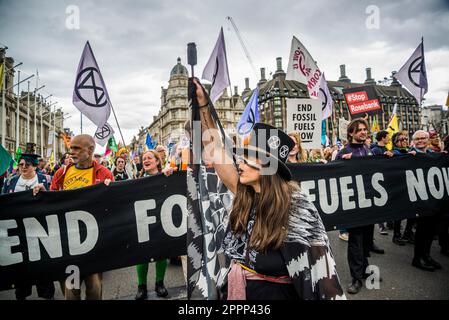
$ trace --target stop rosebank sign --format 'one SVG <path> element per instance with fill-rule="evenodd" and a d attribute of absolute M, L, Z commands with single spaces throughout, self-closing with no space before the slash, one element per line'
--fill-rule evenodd
<path fill-rule="evenodd" d="M 365 87 L 359 87 L 353 88 L 343 89 L 343 91 L 348 107 L 351 116 L 359 114 L 372 114 L 377 113 L 382 111 L 379 100 L 372 85 Z"/>

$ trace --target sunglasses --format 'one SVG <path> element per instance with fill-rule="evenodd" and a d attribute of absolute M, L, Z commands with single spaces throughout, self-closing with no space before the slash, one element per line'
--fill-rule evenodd
<path fill-rule="evenodd" d="M 261 165 L 258 164 L 258 163 L 248 160 L 241 156 L 236 156 L 235 159 L 237 165 L 242 164 L 242 163 L 256 170 L 261 170 Z"/>
<path fill-rule="evenodd" d="M 20 167 L 27 168 L 31 166 L 31 164 L 27 163 L 21 163 L 17 166 Z"/>

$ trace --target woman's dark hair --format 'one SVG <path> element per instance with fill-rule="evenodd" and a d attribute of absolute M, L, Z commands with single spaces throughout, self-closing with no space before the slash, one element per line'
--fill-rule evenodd
<path fill-rule="evenodd" d="M 114 164 L 116 168 L 117 166 L 117 160 L 120 159 L 124 160 L 126 165 L 126 161 L 124 157 L 120 156 L 116 158 L 115 157 Z"/>
<path fill-rule="evenodd" d="M 231 229 L 235 234 L 240 235 L 246 232 L 251 210 L 255 209 L 257 218 L 254 224 L 249 245 L 257 251 L 265 252 L 271 249 L 279 249 L 287 235 L 289 223 L 289 219 L 290 207 L 293 193 L 299 190 L 299 184 L 295 181 L 286 182 L 278 173 L 273 175 L 261 175 L 260 180 L 260 194 L 257 195 L 252 187 L 238 183 L 237 190 L 229 218 Z"/>
<path fill-rule="evenodd" d="M 377 141 L 381 141 L 383 138 L 387 137 L 388 133 L 387 131 L 383 130 L 379 131 L 376 135 L 376 139 Z"/>
<path fill-rule="evenodd" d="M 71 154 L 67 152 L 65 153 L 64 153 L 60 159 L 60 164 L 61 166 L 64 165 L 64 162 L 67 156 Z"/>

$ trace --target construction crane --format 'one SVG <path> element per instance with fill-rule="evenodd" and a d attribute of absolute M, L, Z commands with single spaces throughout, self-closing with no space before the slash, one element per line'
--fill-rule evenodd
<path fill-rule="evenodd" d="M 257 73 L 256 69 L 252 60 L 249 52 L 241 36 L 237 26 L 236 25 L 232 17 L 228 16 L 226 18 L 231 24 L 243 49 L 246 56 L 251 66 L 256 77 L 257 79 Z"/>

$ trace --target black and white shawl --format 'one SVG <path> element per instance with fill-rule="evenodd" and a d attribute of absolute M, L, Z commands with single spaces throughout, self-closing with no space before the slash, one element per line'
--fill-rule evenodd
<path fill-rule="evenodd" d="M 286 264 L 286 268 L 300 299 L 311 300 L 346 299 L 338 278 L 336 267 L 331 251 L 327 234 L 321 219 L 315 207 L 304 193 L 296 190 L 292 195 L 288 233 L 283 245 L 280 250 Z M 249 248 L 248 261 L 245 261 L 248 234 L 250 234 L 256 217 L 253 210 L 248 221 L 247 232 L 237 237 L 228 228 L 222 246 L 224 253 L 228 258 L 247 263 L 250 268 L 254 268 L 258 252 Z"/>
<path fill-rule="evenodd" d="M 290 213 L 288 234 L 281 249 L 289 275 L 298 294 L 301 299 L 309 300 L 338 299 L 346 299 L 337 274 L 336 265 L 331 250 L 328 237 L 318 211 L 305 193 L 298 191 L 293 193 Z"/>

